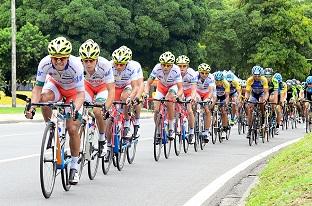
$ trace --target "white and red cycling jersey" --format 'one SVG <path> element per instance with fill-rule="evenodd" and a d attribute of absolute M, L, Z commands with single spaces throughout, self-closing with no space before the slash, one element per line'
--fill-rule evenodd
<path fill-rule="evenodd" d="M 112 67 L 110 62 L 106 59 L 102 57 L 99 57 L 96 64 L 94 73 L 90 75 L 86 69 L 85 71 L 86 75 L 85 76 L 85 87 L 86 93 L 85 97 L 86 101 L 91 102 L 92 102 L 95 95 L 96 95 L 95 101 L 100 102 L 105 102 L 107 98 L 108 93 L 107 91 L 106 84 L 113 83 L 114 83 L 114 77 Z"/>
<path fill-rule="evenodd" d="M 197 74 L 192 68 L 188 68 L 186 72 L 182 77 L 183 81 L 183 85 L 184 95 L 185 97 L 189 97 L 191 95 L 192 91 L 191 87 L 193 86 L 191 85 L 196 85 L 197 83 Z"/>
<path fill-rule="evenodd" d="M 132 67 L 136 68 L 137 78 L 139 79 L 144 78 L 143 73 L 142 67 L 141 66 L 139 62 L 132 60 L 131 59 L 128 63 L 129 66 Z"/>
<path fill-rule="evenodd" d="M 166 74 L 164 73 L 160 63 L 158 63 L 153 69 L 151 73 L 149 78 L 153 79 L 153 80 L 157 78 L 159 80 L 157 86 L 156 94 L 155 98 L 158 99 L 159 99 L 165 96 L 168 92 L 168 91 L 172 91 L 173 93 L 177 93 L 178 89 L 176 84 L 178 83 L 182 83 L 182 78 L 180 70 L 180 68 L 176 65 L 174 63 L 170 71 Z"/>
<path fill-rule="evenodd" d="M 210 86 L 213 87 L 212 93 L 213 91 L 213 96 L 217 95 L 216 94 L 215 87 L 215 82 L 213 74 L 210 73 L 205 80 L 202 80 L 200 77 L 199 73 L 197 71 L 197 92 L 201 98 L 203 100 L 207 99 L 209 95 L 209 88 Z"/>
<path fill-rule="evenodd" d="M 134 81 L 138 79 L 138 74 L 137 76 L 138 70 L 138 65 L 134 62 L 136 61 L 129 61 L 126 66 L 125 69 L 120 72 L 115 68 L 113 63 L 111 60 L 115 82 L 115 100 L 120 100 L 121 93 L 126 89 L 132 89 L 131 86 L 131 82 Z"/>
<path fill-rule="evenodd" d="M 58 70 L 53 66 L 50 55 L 48 55 L 41 60 L 38 67 L 36 79 L 36 86 L 43 86 L 43 90 L 50 90 L 54 93 L 55 97 L 54 101 L 59 101 L 62 97 L 66 97 L 66 102 L 71 100 L 75 100 L 77 92 L 85 90 L 84 83 L 84 74 L 83 76 L 84 69 L 82 64 L 80 58 L 70 55 L 68 62 L 65 66 L 64 70 Z"/>

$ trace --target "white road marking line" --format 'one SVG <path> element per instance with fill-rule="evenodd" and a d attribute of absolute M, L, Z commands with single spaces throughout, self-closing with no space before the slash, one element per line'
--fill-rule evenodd
<path fill-rule="evenodd" d="M 14 158 L 0 160 L 0 164 L 3 163 L 11 162 L 19 160 L 21 160 L 25 159 L 39 156 L 39 154 L 32 154 L 30 155 L 22 156 Z"/>
<path fill-rule="evenodd" d="M 32 155 L 28 155 L 12 158 L 0 160 L 0 164 L 3 163 L 11 162 L 25 159 L 30 158 L 36 157 L 40 155 L 41 154 L 30 154 Z M 139 142 L 141 141 L 143 142 L 148 141 L 154 139 L 152 138 L 143 138 L 145 139 L 140 139 Z"/>
<path fill-rule="evenodd" d="M 298 141 L 302 139 L 304 137 L 301 137 L 294 140 L 289 141 L 280 145 L 276 146 L 271 149 L 261 153 L 260 154 L 249 159 L 230 170 L 219 177 L 209 184 L 190 199 L 183 205 L 186 206 L 197 206 L 201 205 L 207 200 L 223 186 L 225 185 L 227 181 L 228 181 L 236 175 L 244 170 L 249 166 L 254 163 L 271 154 L 278 151 L 283 148 Z"/>
<path fill-rule="evenodd" d="M 36 134 L 43 134 L 43 132 L 36 132 L 34 133 L 33 131 L 32 133 L 28 133 L 18 134 L 13 134 L 5 135 L 1 135 L 0 138 L 6 137 L 17 136 L 30 136 Z"/>

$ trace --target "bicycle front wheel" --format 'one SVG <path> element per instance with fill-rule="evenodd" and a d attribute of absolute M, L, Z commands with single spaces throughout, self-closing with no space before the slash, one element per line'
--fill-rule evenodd
<path fill-rule="evenodd" d="M 55 129 L 53 123 L 48 123 L 45 129 L 42 141 L 40 157 L 40 180 L 41 188 L 43 195 L 45 198 L 49 198 L 52 194 L 55 182 L 56 174 L 56 163 L 54 158 L 56 155 L 56 144 L 54 135 L 55 133 Z"/>
<path fill-rule="evenodd" d="M 175 129 L 175 130 L 174 147 L 176 156 L 180 156 L 179 155 L 181 151 L 182 145 L 182 130 L 181 117 L 179 114 L 179 118 L 176 118 Z"/>
<path fill-rule="evenodd" d="M 61 176 L 63 189 L 66 191 L 70 191 L 69 190 L 71 186 L 71 184 L 69 184 L 69 178 L 70 164 L 69 162 L 71 157 L 68 154 L 67 156 L 67 152 L 65 152 L 64 155 L 65 166 L 61 171 Z"/>
<path fill-rule="evenodd" d="M 97 173 L 99 163 L 98 148 L 98 144 L 94 142 L 90 142 L 90 147 L 89 151 L 90 155 L 90 160 L 88 162 L 88 175 L 90 180 L 93 180 L 95 177 Z"/>
<path fill-rule="evenodd" d="M 214 144 L 216 143 L 217 135 L 217 128 L 216 130 L 217 126 L 217 117 L 218 119 L 217 114 L 218 113 L 214 112 L 212 117 L 211 128 L 211 135 L 212 143 Z"/>
<path fill-rule="evenodd" d="M 162 122 L 162 118 L 160 117 L 158 117 L 155 123 L 154 138 L 153 144 L 154 150 L 154 157 L 155 161 L 158 161 L 160 157 L 161 152 L 162 142 L 163 130 L 161 122 Z"/>
<path fill-rule="evenodd" d="M 130 144 L 127 148 L 127 160 L 129 164 L 132 164 L 134 160 L 136 152 L 136 147 L 138 140 L 139 139 L 134 139 L 136 140 L 132 140 Z"/>
<path fill-rule="evenodd" d="M 117 169 L 120 171 L 123 169 L 125 162 L 126 157 L 126 153 L 127 145 L 126 146 L 124 138 L 121 138 L 120 141 L 119 147 L 119 151 L 117 155 L 116 156 Z"/>
<path fill-rule="evenodd" d="M 83 168 L 84 167 L 86 163 L 85 158 L 85 152 L 86 152 L 85 150 L 87 141 L 85 130 L 85 124 L 81 124 L 80 129 L 79 127 L 80 144 L 79 160 L 78 161 L 79 165 L 79 169 L 78 173 L 79 175 L 79 179 L 80 179 L 82 174 Z"/>
<path fill-rule="evenodd" d="M 168 159 L 170 155 L 171 149 L 172 141 L 167 138 L 164 139 L 166 139 L 164 145 L 164 154 L 166 159 Z"/>

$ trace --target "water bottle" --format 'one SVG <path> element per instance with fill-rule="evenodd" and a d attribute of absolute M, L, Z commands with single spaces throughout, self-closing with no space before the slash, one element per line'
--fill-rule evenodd
<path fill-rule="evenodd" d="M 183 130 L 186 131 L 188 127 L 188 120 L 186 116 L 184 116 L 183 121 Z"/>
<path fill-rule="evenodd" d="M 164 122 L 164 126 L 166 137 L 168 134 L 168 121 L 166 118 Z"/>
<path fill-rule="evenodd" d="M 95 130 L 94 120 L 93 122 L 91 118 L 90 118 L 88 123 L 89 131 L 89 142 L 91 142 L 93 138 Z"/>

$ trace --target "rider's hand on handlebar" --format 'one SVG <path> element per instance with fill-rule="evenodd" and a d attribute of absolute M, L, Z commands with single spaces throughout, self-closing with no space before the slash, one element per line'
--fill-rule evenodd
<path fill-rule="evenodd" d="M 30 109 L 27 109 L 29 110 L 25 112 L 25 117 L 28 119 L 33 119 L 34 114 L 35 116 L 36 109 L 34 107 L 30 107 Z"/>

